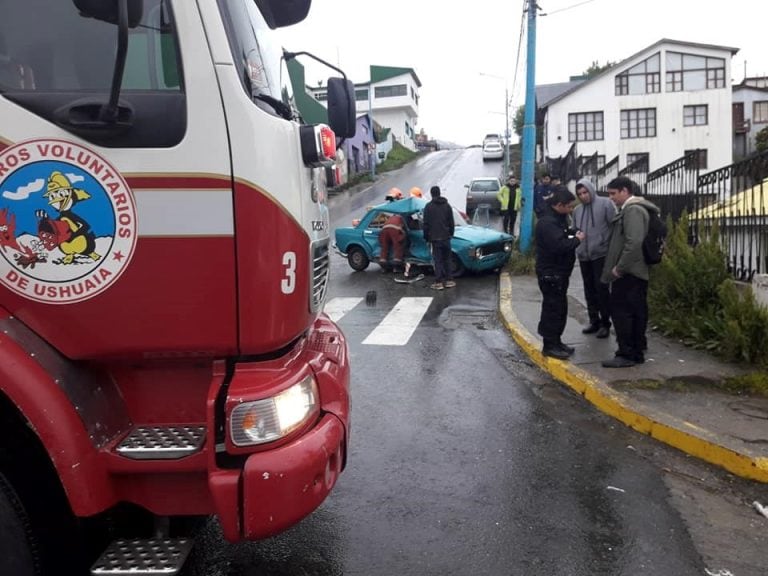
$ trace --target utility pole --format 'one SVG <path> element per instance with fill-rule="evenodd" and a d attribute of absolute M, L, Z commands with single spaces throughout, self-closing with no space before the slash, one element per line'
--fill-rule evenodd
<path fill-rule="evenodd" d="M 503 183 L 506 183 L 509 176 L 509 140 L 510 136 L 509 131 L 509 103 L 508 88 L 505 82 L 505 120 L 506 122 L 504 144 L 504 168 Z"/>
<path fill-rule="evenodd" d="M 537 7 L 536 0 L 528 0 L 528 13 L 526 81 L 526 93 L 524 117 L 521 180 L 521 188 L 523 200 L 522 215 L 520 225 L 520 250 L 524 253 L 528 252 L 531 246 L 533 215 L 533 196 L 536 137 L 535 112 L 535 57 L 536 35 L 536 13 Z"/>
<path fill-rule="evenodd" d="M 372 181 L 375 181 L 376 175 L 376 165 L 378 153 L 377 149 L 377 145 L 374 127 L 372 102 L 373 96 L 373 89 L 372 82 L 369 80 L 368 91 L 368 104 L 369 108 L 368 112 L 370 132 L 374 142 L 373 153 L 370 157 L 371 158 L 370 162 L 371 166 L 370 169 Z"/>

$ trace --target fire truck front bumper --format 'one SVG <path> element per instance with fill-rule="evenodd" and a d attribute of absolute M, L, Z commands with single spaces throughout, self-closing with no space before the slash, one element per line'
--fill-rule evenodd
<path fill-rule="evenodd" d="M 231 542 L 263 539 L 277 534 L 293 526 L 316 509 L 330 493 L 342 471 L 346 448 L 345 425 L 334 415 L 326 412 L 313 428 L 292 442 L 275 449 L 249 455 L 242 470 L 218 470 L 209 477 L 209 483 L 225 538 Z"/>

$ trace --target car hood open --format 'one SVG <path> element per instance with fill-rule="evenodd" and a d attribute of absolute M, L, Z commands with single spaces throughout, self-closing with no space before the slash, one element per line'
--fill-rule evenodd
<path fill-rule="evenodd" d="M 472 225 L 456 226 L 454 232 L 454 237 L 470 243 L 479 245 L 496 242 L 512 241 L 513 237 L 507 234 L 488 228 Z"/>

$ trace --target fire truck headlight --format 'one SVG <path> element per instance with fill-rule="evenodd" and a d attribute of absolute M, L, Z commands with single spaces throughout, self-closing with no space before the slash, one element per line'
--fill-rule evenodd
<path fill-rule="evenodd" d="M 270 398 L 240 404 L 233 409 L 230 418 L 230 430 L 232 442 L 238 446 L 258 445 L 274 441 L 284 437 L 303 425 L 314 413 L 318 404 L 318 395 L 317 386 L 313 376 L 309 375 L 300 382 Z"/>

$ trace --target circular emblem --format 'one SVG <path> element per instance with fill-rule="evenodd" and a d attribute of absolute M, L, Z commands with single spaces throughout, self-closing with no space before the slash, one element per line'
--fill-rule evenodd
<path fill-rule="evenodd" d="M 136 210 L 133 196 L 125 180 L 107 160 L 95 152 L 78 144 L 60 140 L 30 140 L 0 151 L 0 282 L 8 288 L 29 299 L 52 304 L 64 304 L 87 300 L 102 292 L 115 282 L 131 260 L 136 242 Z"/>

